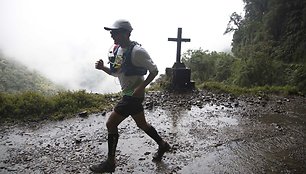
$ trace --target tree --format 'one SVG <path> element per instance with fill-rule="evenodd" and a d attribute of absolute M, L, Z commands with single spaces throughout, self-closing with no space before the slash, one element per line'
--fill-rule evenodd
<path fill-rule="evenodd" d="M 239 29 L 242 21 L 242 16 L 237 14 L 236 12 L 235 12 L 231 14 L 230 19 L 227 25 L 226 31 L 223 33 L 225 34 L 235 31 Z"/>

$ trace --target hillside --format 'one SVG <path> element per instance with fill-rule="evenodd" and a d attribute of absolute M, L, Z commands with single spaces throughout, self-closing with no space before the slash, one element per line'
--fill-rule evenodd
<path fill-rule="evenodd" d="M 205 50 L 190 50 L 184 54 L 183 61 L 192 71 L 191 78 L 198 84 L 202 84 L 211 81 L 247 88 L 266 87 L 281 87 L 289 89 L 295 93 L 306 94 L 306 27 L 305 23 L 306 19 L 306 1 L 296 0 L 287 1 L 283 0 L 243 0 L 245 7 L 245 14 L 242 16 L 235 12 L 230 16 L 230 20 L 224 34 L 233 32 L 232 47 L 232 54 L 212 52 Z"/>
<path fill-rule="evenodd" d="M 24 91 L 35 91 L 49 94 L 57 91 L 62 88 L 60 87 L 41 75 L 37 72 L 29 70 L 28 68 L 20 63 L 13 60 L 7 58 L 2 54 L 0 52 L 0 92 L 7 92 L 12 93 Z"/>

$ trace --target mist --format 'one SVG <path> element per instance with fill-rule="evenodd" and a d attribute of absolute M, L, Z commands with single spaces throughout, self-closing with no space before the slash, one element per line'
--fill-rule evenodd
<path fill-rule="evenodd" d="M 0 0 L 0 49 L 6 57 L 12 57 L 28 67 L 40 73 L 56 83 L 62 85 L 71 90 L 79 90 L 84 89 L 90 92 L 109 93 L 121 91 L 118 80 L 94 68 L 95 61 L 102 59 L 107 63 L 107 53 L 113 42 L 109 33 L 102 28 L 111 25 L 116 19 L 129 19 L 134 29 L 130 38 L 140 43 L 147 50 L 158 67 L 161 74 L 165 72 L 165 67 L 171 67 L 175 61 L 176 55 L 176 43 L 167 41 L 169 37 L 177 37 L 177 27 L 182 27 L 182 37 L 192 39 L 187 43 L 182 43 L 182 53 L 190 49 L 200 49 L 215 51 L 221 51 L 230 50 L 232 35 L 223 35 L 232 12 L 243 13 L 243 0 L 235 0 L 229 1 L 225 0 L 207 1 L 188 0 L 166 1 L 159 0 L 151 1 L 132 0 L 128 1 L 120 0 L 116 1 L 84 0 Z"/>

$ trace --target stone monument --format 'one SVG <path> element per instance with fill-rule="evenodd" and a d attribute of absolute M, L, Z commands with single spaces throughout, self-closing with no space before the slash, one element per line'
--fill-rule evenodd
<path fill-rule="evenodd" d="M 190 42 L 190 39 L 182 38 L 182 28 L 178 28 L 177 38 L 168 38 L 168 41 L 173 41 L 177 42 L 177 46 L 176 61 L 173 66 L 172 68 L 166 68 L 166 75 L 170 80 L 170 87 L 172 90 L 179 91 L 193 90 L 195 87 L 195 83 L 189 79 L 191 79 L 191 70 L 185 66 L 186 65 L 182 62 L 181 61 L 181 43 L 184 42 Z"/>

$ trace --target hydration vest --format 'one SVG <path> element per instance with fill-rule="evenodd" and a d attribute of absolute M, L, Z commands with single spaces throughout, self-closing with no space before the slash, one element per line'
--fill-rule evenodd
<path fill-rule="evenodd" d="M 110 63 L 110 68 L 113 73 L 117 72 L 119 68 L 120 69 L 121 67 L 121 72 L 125 74 L 127 76 L 140 75 L 144 75 L 147 73 L 147 69 L 145 68 L 136 66 L 132 64 L 131 57 L 132 51 L 135 45 L 140 45 L 136 42 L 134 41 L 133 40 L 131 44 L 128 48 L 123 54 L 123 58 L 122 63 L 121 65 L 116 64 L 115 61 L 116 56 L 119 48 L 120 46 L 118 45 L 114 46 L 113 50 L 113 54 L 115 54 L 111 57 L 109 57 Z"/>

